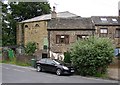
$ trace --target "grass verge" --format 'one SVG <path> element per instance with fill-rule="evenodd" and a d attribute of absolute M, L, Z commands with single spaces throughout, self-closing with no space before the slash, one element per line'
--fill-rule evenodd
<path fill-rule="evenodd" d="M 0 63 L 4 63 L 17 65 L 22 66 L 31 66 L 31 64 L 27 62 L 25 62 L 17 61 L 16 58 L 12 58 L 11 60 L 6 60 L 0 61 Z"/>
<path fill-rule="evenodd" d="M 96 77 L 103 78 L 104 79 L 108 79 L 109 77 L 107 73 L 103 74 L 102 74 L 99 73 L 94 76 Z"/>

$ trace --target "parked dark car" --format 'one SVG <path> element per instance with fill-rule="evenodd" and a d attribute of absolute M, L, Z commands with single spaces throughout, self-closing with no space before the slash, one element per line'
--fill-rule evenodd
<path fill-rule="evenodd" d="M 58 76 L 64 74 L 73 74 L 75 71 L 73 67 L 74 66 L 72 66 L 69 64 L 67 64 L 62 61 L 54 59 L 47 58 L 43 58 L 43 59 L 36 61 L 36 66 L 37 72 L 44 71 L 55 72 Z"/>

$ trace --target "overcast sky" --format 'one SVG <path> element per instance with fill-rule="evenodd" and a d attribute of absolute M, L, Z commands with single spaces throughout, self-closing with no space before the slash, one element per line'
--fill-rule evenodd
<path fill-rule="evenodd" d="M 51 7 L 56 6 L 56 12 L 59 12 L 68 11 L 72 13 L 76 14 L 83 17 L 98 16 L 118 16 L 118 3 L 120 0 L 48 0 L 50 4 Z"/>
<path fill-rule="evenodd" d="M 83 17 L 98 16 L 118 16 L 118 3 L 120 0 L 46 0 L 49 1 L 51 7 L 55 6 L 56 8 L 56 12 L 59 12 L 68 11 L 72 13 L 76 14 Z M 38 1 L 40 0 L 36 0 L 34 1 Z M 29 0 L 25 0 L 28 1 L 29 3 Z"/>

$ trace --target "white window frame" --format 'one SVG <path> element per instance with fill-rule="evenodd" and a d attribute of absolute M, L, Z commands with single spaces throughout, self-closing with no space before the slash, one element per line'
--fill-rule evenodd
<path fill-rule="evenodd" d="M 81 35 L 77 35 L 77 39 L 80 38 L 79 36 L 81 36 L 81 39 L 84 39 L 89 38 L 89 35 Z"/>
<path fill-rule="evenodd" d="M 66 37 L 62 35 L 62 36 L 59 37 L 64 38 Z"/>
<path fill-rule="evenodd" d="M 101 33 L 107 34 L 108 33 L 108 29 L 106 28 L 100 28 L 100 33 L 103 34 Z"/>

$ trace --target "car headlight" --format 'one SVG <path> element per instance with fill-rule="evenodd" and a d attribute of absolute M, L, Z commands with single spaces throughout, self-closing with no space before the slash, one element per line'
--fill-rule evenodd
<path fill-rule="evenodd" d="M 63 66 L 63 69 L 68 70 L 69 70 L 69 68 L 65 66 Z"/>

